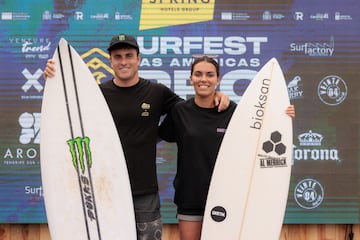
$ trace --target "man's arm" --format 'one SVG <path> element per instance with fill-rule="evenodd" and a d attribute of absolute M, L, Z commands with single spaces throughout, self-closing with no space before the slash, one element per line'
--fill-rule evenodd
<path fill-rule="evenodd" d="M 215 106 L 218 106 L 218 111 L 220 112 L 225 110 L 229 107 L 230 103 L 230 101 L 229 96 L 219 91 L 216 91 L 215 93 L 215 97 L 214 102 L 215 100 Z"/>

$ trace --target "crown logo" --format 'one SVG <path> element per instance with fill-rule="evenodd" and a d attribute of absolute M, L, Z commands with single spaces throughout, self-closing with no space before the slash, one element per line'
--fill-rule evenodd
<path fill-rule="evenodd" d="M 321 134 L 317 133 L 313 133 L 312 130 L 309 130 L 309 132 L 300 134 L 298 137 L 298 139 L 300 143 L 301 146 L 320 146 L 322 145 L 322 141 L 324 137 Z"/>

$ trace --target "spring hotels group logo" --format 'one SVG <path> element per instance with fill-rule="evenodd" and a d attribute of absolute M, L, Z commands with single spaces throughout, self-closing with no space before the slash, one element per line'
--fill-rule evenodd
<path fill-rule="evenodd" d="M 139 30 L 153 29 L 162 27 L 206 21 L 213 19 L 215 0 L 142 0 L 141 13 L 140 23 Z"/>

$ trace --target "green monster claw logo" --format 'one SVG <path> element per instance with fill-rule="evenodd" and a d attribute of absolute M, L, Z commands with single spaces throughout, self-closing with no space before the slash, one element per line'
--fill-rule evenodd
<path fill-rule="evenodd" d="M 70 148 L 70 150 L 72 157 L 72 161 L 75 168 L 76 169 L 78 169 L 78 161 L 83 174 L 85 170 L 85 162 L 84 158 L 85 154 L 89 168 L 91 168 L 92 164 L 92 160 L 90 146 L 90 138 L 88 137 L 76 137 L 78 138 L 68 140 L 67 142 Z M 78 157 L 77 159 L 76 148 L 78 153 Z M 78 159 L 79 161 L 76 160 Z"/>

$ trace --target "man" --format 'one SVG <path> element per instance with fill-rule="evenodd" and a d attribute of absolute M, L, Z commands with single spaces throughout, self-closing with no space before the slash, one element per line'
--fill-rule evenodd
<path fill-rule="evenodd" d="M 114 72 L 114 78 L 99 85 L 111 111 L 123 148 L 129 174 L 134 204 L 138 239 L 141 240 L 156 240 L 161 239 L 162 227 L 160 212 L 160 200 L 158 190 L 158 185 L 156 171 L 156 145 L 158 137 L 158 125 L 161 115 L 168 113 L 173 106 L 178 102 L 183 100 L 164 85 L 152 82 L 139 77 L 140 52 L 138 44 L 134 37 L 126 34 L 120 34 L 111 39 L 108 49 L 111 66 Z M 54 61 L 50 58 L 43 73 L 45 78 L 54 76 L 55 72 Z M 218 99 L 222 99 L 219 109 L 227 108 L 229 101 L 228 97 L 220 93 L 217 93 L 216 105 L 218 105 Z"/>

